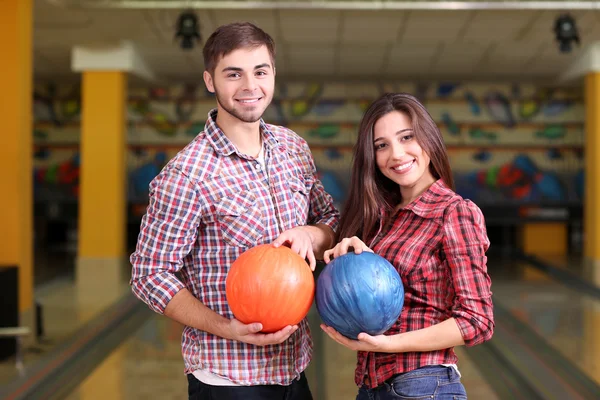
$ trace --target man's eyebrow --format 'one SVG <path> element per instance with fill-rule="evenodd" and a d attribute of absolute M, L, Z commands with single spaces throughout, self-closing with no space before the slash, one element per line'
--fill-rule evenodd
<path fill-rule="evenodd" d="M 221 71 L 223 72 L 230 71 L 241 72 L 243 68 L 235 67 L 229 66 L 231 67 L 226 67 Z"/>
<path fill-rule="evenodd" d="M 237 72 L 241 72 L 244 70 L 242 69 L 243 68 L 230 66 L 228 67 L 223 68 L 222 72 L 232 71 Z M 272 66 L 271 65 L 267 63 L 263 63 L 255 66 L 254 69 L 266 68 L 270 68 Z"/>

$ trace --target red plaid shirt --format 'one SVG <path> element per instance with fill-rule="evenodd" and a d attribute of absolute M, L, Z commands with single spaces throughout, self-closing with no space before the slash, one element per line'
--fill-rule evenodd
<path fill-rule="evenodd" d="M 454 316 L 466 345 L 473 346 L 491 338 L 494 326 L 490 286 L 491 282 L 487 270 L 485 253 L 489 246 L 484 219 L 480 209 L 471 201 L 463 199 L 438 180 L 416 200 L 398 212 L 393 223 L 385 232 L 380 232 L 370 244 L 373 251 L 390 261 L 401 275 L 405 290 L 404 306 L 399 320 L 384 334 L 389 335 L 421 329 L 437 324 Z M 394 353 L 359 352 L 355 374 L 355 383 L 360 386 L 365 383 L 365 376 L 370 387 L 376 387 L 396 374 L 407 372 L 426 365 L 455 364 L 458 360 L 452 348 L 438 351 Z"/>
<path fill-rule="evenodd" d="M 260 123 L 265 152 L 266 172 L 261 168 L 258 161 L 238 152 L 236 148 L 216 125 L 216 110 L 211 110 L 204 131 L 174 157 L 151 183 L 149 205 L 142 222 L 136 250 L 131 256 L 132 269 L 131 290 L 153 310 L 162 314 L 170 299 L 180 290 L 185 287 L 206 306 L 227 318 L 234 317 L 226 301 L 225 282 L 230 265 L 242 252 L 255 245 L 272 242 L 285 230 L 301 225 L 322 223 L 337 229 L 338 215 L 332 200 L 316 177 L 315 165 L 306 141 L 289 129 Z M 186 326 L 182 336 L 182 349 L 186 374 L 202 368 L 242 385 L 288 384 L 306 368 L 312 356 L 312 341 L 306 317 L 295 333 L 283 344 L 260 347 L 226 339 Z"/>

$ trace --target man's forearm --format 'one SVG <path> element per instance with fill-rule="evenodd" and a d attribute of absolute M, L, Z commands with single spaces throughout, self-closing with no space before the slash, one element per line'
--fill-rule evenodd
<path fill-rule="evenodd" d="M 228 339 L 233 339 L 229 328 L 230 324 L 230 320 L 216 313 L 207 307 L 190 293 L 187 289 L 182 289 L 171 299 L 164 311 L 164 315 L 182 324 Z"/>
<path fill-rule="evenodd" d="M 322 224 L 318 224 L 314 225 L 305 226 L 310 230 L 310 234 L 312 238 L 313 250 L 314 254 L 317 259 L 323 259 L 323 253 L 334 246 L 335 236 L 334 232 L 328 225 Z"/>

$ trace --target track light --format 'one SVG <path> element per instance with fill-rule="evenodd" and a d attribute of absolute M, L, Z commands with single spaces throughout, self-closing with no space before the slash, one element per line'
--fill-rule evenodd
<path fill-rule="evenodd" d="M 175 35 L 175 39 L 180 41 L 180 45 L 183 50 L 188 50 L 193 48 L 196 40 L 200 41 L 201 37 L 199 31 L 199 25 L 197 17 L 193 12 L 189 11 L 182 13 L 179 17 L 177 23 L 177 31 Z"/>
<path fill-rule="evenodd" d="M 572 48 L 571 46 L 571 42 L 576 42 L 579 46 L 580 40 L 577 30 L 576 24 L 574 18 L 567 14 L 563 14 L 558 17 L 555 22 L 554 30 L 556 37 L 556 39 L 559 44 L 559 48 L 561 52 L 566 53 L 570 52 Z"/>

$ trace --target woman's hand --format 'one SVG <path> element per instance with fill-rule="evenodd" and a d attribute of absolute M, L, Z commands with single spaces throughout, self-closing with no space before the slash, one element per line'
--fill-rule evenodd
<path fill-rule="evenodd" d="M 355 236 L 349 238 L 345 238 L 340 241 L 335 247 L 324 252 L 324 261 L 328 263 L 334 258 L 336 258 L 342 255 L 347 254 L 349 249 L 353 248 L 355 254 L 360 254 L 364 251 L 373 252 L 368 246 L 357 237 Z"/>
<path fill-rule="evenodd" d="M 320 327 L 334 340 L 340 344 L 354 351 L 383 352 L 391 352 L 392 336 L 381 335 L 373 336 L 363 332 L 358 335 L 358 340 L 353 340 L 344 336 L 331 327 L 321 324 Z"/>

